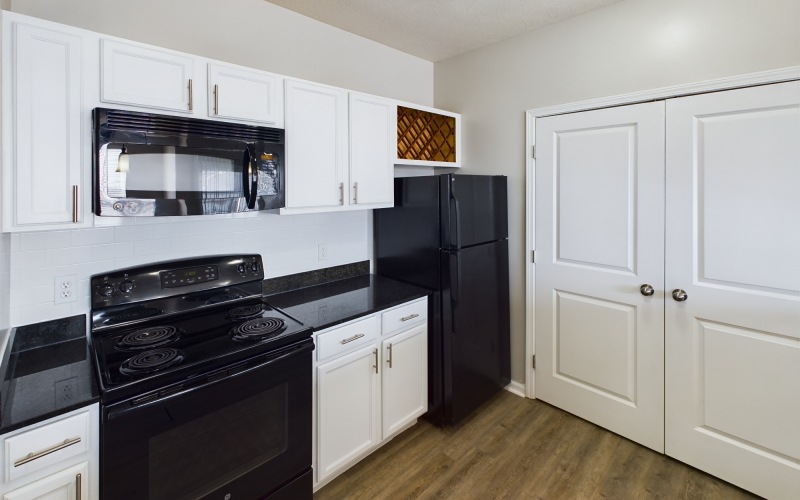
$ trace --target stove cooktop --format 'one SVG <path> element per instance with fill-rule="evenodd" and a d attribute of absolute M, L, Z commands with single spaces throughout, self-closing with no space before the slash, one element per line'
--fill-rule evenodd
<path fill-rule="evenodd" d="M 215 305 L 173 315 L 165 314 L 161 306 L 138 305 L 119 311 L 105 311 L 94 318 L 99 325 L 121 313 L 127 318 L 130 311 L 153 310 L 161 312 L 152 318 L 94 333 L 92 339 L 104 400 L 116 400 L 142 393 L 191 377 L 195 377 L 231 364 L 299 341 L 310 336 L 310 328 L 264 303 L 259 297 Z"/>

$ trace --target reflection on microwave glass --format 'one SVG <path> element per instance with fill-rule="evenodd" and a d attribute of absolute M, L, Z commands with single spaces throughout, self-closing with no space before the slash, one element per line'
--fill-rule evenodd
<path fill-rule="evenodd" d="M 202 155 L 187 148 L 178 148 L 171 146 L 147 146 L 145 152 L 141 146 L 126 146 L 129 166 L 126 173 L 118 168 L 119 157 L 122 152 L 122 145 L 105 145 L 100 152 L 100 161 L 106 173 L 107 193 L 111 198 L 144 198 L 167 199 L 196 198 L 227 198 L 243 196 L 240 162 L 242 158 L 228 158 Z M 275 190 L 274 172 L 271 176 L 268 170 L 262 173 L 259 168 L 259 194 L 273 194 Z"/>

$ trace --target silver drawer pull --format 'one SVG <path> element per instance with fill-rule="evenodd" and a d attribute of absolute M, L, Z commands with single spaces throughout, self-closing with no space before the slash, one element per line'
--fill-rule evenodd
<path fill-rule="evenodd" d="M 351 337 L 342 340 L 341 343 L 343 345 L 349 343 L 365 336 L 362 332 Z"/>
<path fill-rule="evenodd" d="M 418 314 L 412 314 L 401 318 L 400 320 L 403 322 L 416 318 L 420 315 Z"/>
<path fill-rule="evenodd" d="M 14 463 L 14 467 L 18 467 L 25 464 L 60 450 L 78 443 L 81 441 L 81 437 L 75 437 L 70 439 L 65 439 L 63 442 L 46 449 L 37 452 L 33 452 L 18 460 Z"/>

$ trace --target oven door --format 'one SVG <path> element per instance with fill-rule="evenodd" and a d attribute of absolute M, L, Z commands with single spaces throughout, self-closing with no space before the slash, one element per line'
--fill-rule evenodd
<path fill-rule="evenodd" d="M 164 397 L 141 397 L 104 408 L 101 432 L 101 497 L 106 499 L 169 500 L 210 498 L 253 499 L 265 497 L 309 472 L 311 465 L 312 396 L 311 391 L 313 341 L 308 340 L 211 373 L 180 385 L 169 386 L 158 393 Z M 306 499 L 313 495 L 309 486 Z"/>

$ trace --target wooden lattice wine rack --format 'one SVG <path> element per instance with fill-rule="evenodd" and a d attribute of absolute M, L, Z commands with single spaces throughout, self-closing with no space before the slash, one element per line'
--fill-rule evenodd
<path fill-rule="evenodd" d="M 398 106 L 397 111 L 398 159 L 431 161 L 456 163 L 456 119 L 452 117 L 406 107 Z"/>

